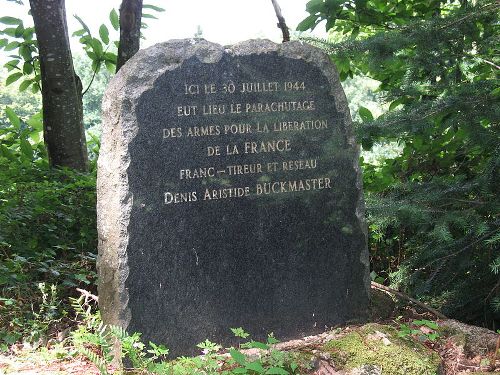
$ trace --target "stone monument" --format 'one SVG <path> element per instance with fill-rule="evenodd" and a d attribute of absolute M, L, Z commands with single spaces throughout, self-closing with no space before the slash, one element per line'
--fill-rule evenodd
<path fill-rule="evenodd" d="M 231 345 L 231 327 L 242 327 L 260 340 L 272 331 L 281 340 L 315 333 L 337 324 L 366 318 L 368 311 L 369 289 L 369 266 L 358 148 L 353 137 L 349 110 L 337 73 L 328 56 L 316 48 L 297 42 L 278 44 L 263 40 L 253 40 L 225 47 L 202 40 L 173 40 L 138 52 L 111 81 L 104 98 L 102 145 L 98 164 L 99 302 L 104 322 L 122 326 L 131 332 L 141 332 L 143 340 L 166 344 L 174 355 L 194 353 L 196 344 L 206 339 Z"/>

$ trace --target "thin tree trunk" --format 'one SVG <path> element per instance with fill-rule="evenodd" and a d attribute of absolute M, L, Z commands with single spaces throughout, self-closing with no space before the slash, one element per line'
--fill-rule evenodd
<path fill-rule="evenodd" d="M 120 39 L 118 51 L 118 55 L 116 68 L 116 72 L 140 49 L 140 34 L 143 0 L 123 0 L 120 7 Z"/>
<path fill-rule="evenodd" d="M 282 14 L 281 9 L 279 5 L 277 0 L 271 0 L 278 20 L 278 22 L 277 26 L 281 29 L 283 37 L 283 43 L 290 41 L 290 36 L 289 31 L 284 18 Z"/>
<path fill-rule="evenodd" d="M 88 160 L 83 122 L 83 112 L 81 90 L 81 83 L 74 71 L 66 20 L 65 0 L 30 0 L 31 10 L 34 22 L 39 51 L 41 74 L 43 111 L 44 133 L 44 139 L 47 149 L 51 166 L 68 167 L 84 171 L 88 170 Z"/>

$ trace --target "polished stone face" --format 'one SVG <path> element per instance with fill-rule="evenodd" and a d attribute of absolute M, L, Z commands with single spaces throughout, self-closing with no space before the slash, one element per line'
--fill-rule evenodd
<path fill-rule="evenodd" d="M 230 327 L 242 327 L 260 340 L 272 331 L 279 340 L 315 333 L 342 322 L 365 317 L 368 302 L 367 287 L 366 241 L 356 148 L 350 134 L 350 121 L 340 86 L 332 84 L 333 67 L 326 69 L 305 59 L 275 51 L 246 50 L 239 54 L 222 50 L 216 62 L 206 61 L 200 53 L 188 57 L 160 74 L 139 96 L 134 107 L 136 126 L 127 146 L 129 162 L 126 170 L 129 201 L 126 254 L 127 272 L 123 282 L 127 294 L 128 330 L 142 332 L 144 340 L 167 344 L 174 355 L 194 352 L 196 344 L 206 339 L 231 344 Z"/>

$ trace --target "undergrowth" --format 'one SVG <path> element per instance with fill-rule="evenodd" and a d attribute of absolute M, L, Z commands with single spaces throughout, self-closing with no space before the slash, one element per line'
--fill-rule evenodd
<path fill-rule="evenodd" d="M 231 329 L 234 335 L 242 339 L 242 343 L 237 347 L 232 347 L 224 351 L 222 346 L 207 340 L 197 345 L 202 355 L 195 357 L 179 357 L 173 360 L 167 360 L 169 350 L 165 346 L 152 343 L 144 344 L 141 340 L 140 333 L 129 334 L 121 327 L 103 324 L 99 312 L 93 312 L 91 300 L 82 295 L 79 299 L 72 298 L 72 305 L 81 323 L 71 335 L 71 340 L 77 352 L 85 356 L 96 365 L 102 375 L 108 375 L 113 363 L 121 362 L 129 364 L 135 373 L 148 373 L 161 375 L 172 374 L 186 375 L 191 374 L 263 374 L 276 375 L 299 374 L 310 365 L 297 354 L 279 351 L 272 347 L 278 342 L 271 333 L 265 342 L 253 341 L 249 334 L 240 327 Z M 259 355 L 250 357 L 244 353 L 244 349 L 259 349 Z"/>
<path fill-rule="evenodd" d="M 76 294 L 76 288 L 94 289 L 96 279 L 95 266 L 97 242 L 95 207 L 96 202 L 95 183 L 95 173 L 85 174 L 66 169 L 50 169 L 41 142 L 31 144 L 26 140 L 40 132 L 41 120 L 35 116 L 25 121 L 16 116 L 12 111 L 7 111 L 11 123 L 8 127 L 0 126 L 0 350 L 6 350 L 10 344 L 20 341 L 42 344 L 50 337 L 50 333 L 65 325 L 70 308 L 67 297 Z"/>

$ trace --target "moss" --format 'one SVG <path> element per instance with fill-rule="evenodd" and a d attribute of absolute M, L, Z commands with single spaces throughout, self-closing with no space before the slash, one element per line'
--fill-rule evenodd
<path fill-rule="evenodd" d="M 378 324 L 369 324 L 360 327 L 340 338 L 326 343 L 324 349 L 330 352 L 333 360 L 336 366 L 347 370 L 367 365 L 374 365 L 382 369 L 384 375 L 431 375 L 438 374 L 438 369 L 441 361 L 439 356 L 422 345 L 411 340 L 399 338 L 397 332 L 394 328 Z M 391 343 L 386 346 L 381 338 L 372 337 L 377 331 L 383 333 Z"/>

